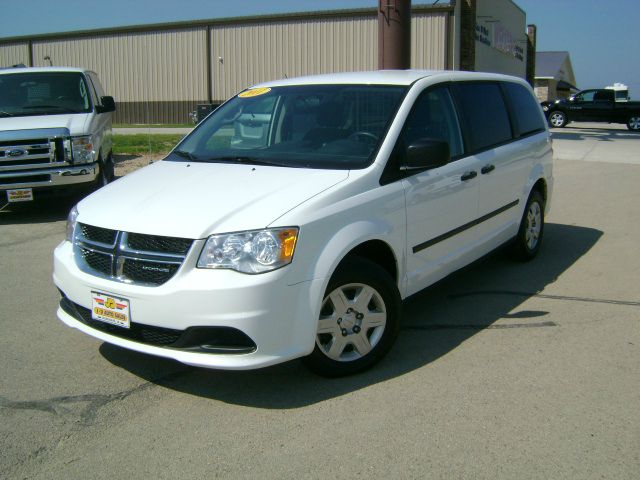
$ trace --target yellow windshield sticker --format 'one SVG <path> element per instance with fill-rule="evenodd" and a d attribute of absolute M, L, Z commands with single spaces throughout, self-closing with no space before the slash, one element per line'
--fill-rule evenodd
<path fill-rule="evenodd" d="M 245 91 L 239 94 L 238 97 L 245 98 L 253 97 L 265 94 L 272 90 L 270 89 L 272 88 L 264 87 L 263 88 L 259 88 L 251 89 Z"/>

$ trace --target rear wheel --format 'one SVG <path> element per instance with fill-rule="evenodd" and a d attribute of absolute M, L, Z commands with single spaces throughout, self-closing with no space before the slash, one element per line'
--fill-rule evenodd
<path fill-rule="evenodd" d="M 314 351 L 303 360 L 310 369 L 320 375 L 334 377 L 352 374 L 369 368 L 383 357 L 391 347 L 399 331 L 401 300 L 397 287 L 387 272 L 377 265 L 365 259 L 355 257 L 347 260 L 331 278 L 324 297 L 319 317 Z"/>
<path fill-rule="evenodd" d="M 640 115 L 635 115 L 631 117 L 630 117 L 627 123 L 627 126 L 629 130 L 634 131 L 640 131 Z"/>
<path fill-rule="evenodd" d="M 564 127 L 567 123 L 567 117 L 565 113 L 559 110 L 551 112 L 549 116 L 549 122 L 553 127 L 558 128 Z"/>
<path fill-rule="evenodd" d="M 537 190 L 533 190 L 528 199 L 521 221 L 518 233 L 513 244 L 513 252 L 516 258 L 522 260 L 531 260 L 536 256 L 540 248 L 542 242 L 544 230 L 544 215 L 545 203 L 542 194 Z"/>

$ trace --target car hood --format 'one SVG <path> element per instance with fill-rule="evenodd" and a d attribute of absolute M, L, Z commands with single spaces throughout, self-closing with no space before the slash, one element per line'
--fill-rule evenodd
<path fill-rule="evenodd" d="M 196 163 L 161 161 L 139 170 L 108 185 L 78 203 L 78 221 L 105 228 L 131 232 L 189 238 L 204 238 L 211 234 L 265 228 L 284 214 L 310 198 L 348 178 L 348 170 L 325 170 L 217 163 Z"/>
<path fill-rule="evenodd" d="M 86 125 L 90 114 L 59 114 L 54 115 L 23 116 L 13 117 L 6 117 L 0 118 L 0 131 L 23 131 L 33 129 L 66 128 L 69 130 L 71 135 L 75 136 L 88 134 L 86 131 Z"/>

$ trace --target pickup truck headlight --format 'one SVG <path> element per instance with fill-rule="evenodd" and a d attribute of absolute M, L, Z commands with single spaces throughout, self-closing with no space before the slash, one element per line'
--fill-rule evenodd
<path fill-rule="evenodd" d="M 66 226 L 66 241 L 73 242 L 74 233 L 77 222 L 78 212 L 76 205 L 71 210 L 68 216 Z"/>
<path fill-rule="evenodd" d="M 92 136 L 83 136 L 81 137 L 76 137 L 72 138 L 72 158 L 74 164 L 91 163 L 95 162 L 95 153 Z"/>
<path fill-rule="evenodd" d="M 231 269 L 242 273 L 255 274 L 271 271 L 291 263 L 295 250 L 299 229 L 294 227 L 239 232 L 227 234 L 213 235 L 209 237 L 201 253 L 197 264 L 197 268 L 212 268 Z"/>

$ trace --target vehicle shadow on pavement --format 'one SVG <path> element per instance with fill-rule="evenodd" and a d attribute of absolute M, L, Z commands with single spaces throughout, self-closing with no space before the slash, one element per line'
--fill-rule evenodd
<path fill-rule="evenodd" d="M 610 129 L 599 127 L 574 127 L 570 124 L 568 127 L 562 128 L 551 129 L 551 135 L 553 140 L 594 140 L 606 142 L 612 142 L 621 139 L 625 139 L 640 138 L 640 134 L 628 130 Z"/>
<path fill-rule="evenodd" d="M 259 370 L 243 372 L 219 371 L 187 367 L 173 361 L 137 353 L 104 343 L 99 352 L 110 362 L 158 386 L 193 395 L 239 405 L 270 409 L 298 408 L 339 396 L 404 375 L 432 363 L 461 345 L 477 333 L 486 329 L 518 328 L 524 336 L 532 328 L 554 328 L 559 324 L 546 318 L 550 312 L 524 310 L 519 308 L 527 299 L 540 295 L 542 291 L 588 252 L 599 240 L 603 233 L 596 229 L 551 223 L 546 225 L 545 242 L 537 259 L 526 263 L 515 262 L 499 250 L 405 301 L 402 328 L 396 344 L 385 359 L 368 371 L 349 377 L 334 379 L 321 378 L 308 371 L 301 362 L 295 361 Z"/>
<path fill-rule="evenodd" d="M 59 197 L 45 200 L 38 200 L 34 202 L 9 204 L 0 204 L 0 225 L 9 225 L 32 224 L 50 223 L 65 220 L 74 204 L 79 200 L 79 197 Z"/>

